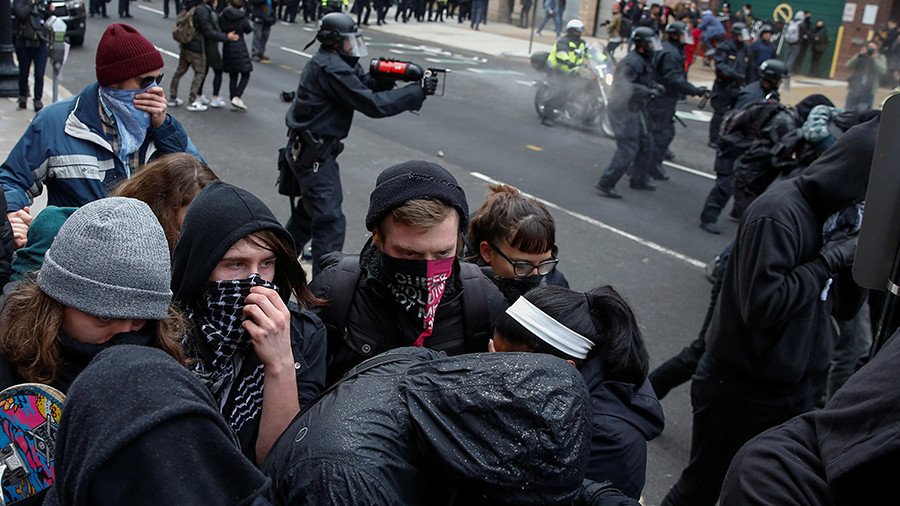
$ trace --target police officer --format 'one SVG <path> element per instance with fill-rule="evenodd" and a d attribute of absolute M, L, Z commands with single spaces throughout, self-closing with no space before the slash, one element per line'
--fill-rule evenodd
<path fill-rule="evenodd" d="M 579 19 L 573 19 L 568 22 L 565 28 L 566 34 L 560 38 L 550 51 L 547 62 L 548 66 L 551 70 L 550 75 L 551 84 L 550 89 L 550 94 L 546 99 L 544 106 L 544 113 L 541 123 L 546 126 L 553 126 L 556 112 L 570 92 L 576 92 L 574 85 L 578 82 L 577 75 L 584 63 L 587 56 L 587 45 L 581 37 L 584 31 L 584 25 Z"/>
<path fill-rule="evenodd" d="M 648 153 L 652 148 L 652 138 L 647 127 L 646 114 L 647 103 L 659 96 L 666 90 L 653 79 L 652 60 L 654 52 L 659 49 L 659 41 L 651 28 L 639 27 L 633 31 L 631 42 L 634 48 L 615 68 L 613 84 L 609 104 L 609 113 L 616 139 L 617 149 L 607 169 L 595 187 L 606 197 L 618 199 L 622 196 L 614 190 L 615 184 L 628 169 L 632 167 L 630 188 L 640 190 L 655 190 L 655 185 L 648 181 L 648 171 L 652 162 L 649 156 L 638 157 L 638 152 Z"/>
<path fill-rule="evenodd" d="M 721 231 L 717 224 L 718 217 L 732 195 L 734 191 L 734 166 L 736 159 L 731 152 L 727 154 L 717 149 L 715 164 L 716 182 L 708 195 L 703 207 L 700 226 L 703 230 L 712 234 L 720 234 Z M 776 59 L 769 59 L 760 65 L 758 71 L 760 79 L 744 86 L 737 95 L 733 109 L 737 110 L 755 102 L 765 99 L 780 101 L 778 89 L 783 79 L 788 76 L 788 66 L 783 62 Z M 737 216 L 734 209 L 731 216 Z"/>
<path fill-rule="evenodd" d="M 420 109 L 427 95 L 433 95 L 437 87 L 437 77 L 426 77 L 420 81 L 395 90 L 393 81 L 376 80 L 366 74 L 358 63 L 359 58 L 368 54 L 362 35 L 353 19 L 345 13 L 329 13 L 320 20 L 316 37 L 321 47 L 303 70 L 294 100 L 286 115 L 286 121 L 291 137 L 291 157 L 300 188 L 300 203 L 294 207 L 286 227 L 293 237 L 298 250 L 312 238 L 313 272 L 318 274 L 322 255 L 343 249 L 346 224 L 341 208 L 342 190 L 336 158 L 343 146 L 340 140 L 347 137 L 355 109 L 372 118 L 388 117 L 407 111 Z"/>
<path fill-rule="evenodd" d="M 649 104 L 648 121 L 655 147 L 653 154 L 654 161 L 651 167 L 651 176 L 656 179 L 668 180 L 661 163 L 675 135 L 674 116 L 677 104 L 685 95 L 700 96 L 710 93 L 706 87 L 697 87 L 688 82 L 684 62 L 684 49 L 687 26 L 682 22 L 672 22 L 666 26 L 662 50 L 656 53 L 653 64 L 656 80 L 665 87 L 665 93 Z"/>
<path fill-rule="evenodd" d="M 718 45 L 715 52 L 715 61 L 716 79 L 714 83 L 710 99 L 714 112 L 710 125 L 709 138 L 710 147 L 715 147 L 722 121 L 726 112 L 732 108 L 737 95 L 741 87 L 748 81 L 749 73 L 749 53 L 744 41 L 749 39 L 749 33 L 745 24 L 741 23 L 734 23 L 731 28 L 732 38 Z"/>

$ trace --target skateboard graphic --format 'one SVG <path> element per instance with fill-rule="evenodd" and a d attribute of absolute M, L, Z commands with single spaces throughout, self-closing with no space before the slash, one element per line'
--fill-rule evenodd
<path fill-rule="evenodd" d="M 0 392 L 0 487 L 2 491 L 1 505 L 12 504 L 32 496 L 50 487 L 54 482 L 54 460 L 57 434 L 65 396 L 57 390 L 46 385 L 30 383 L 12 386 Z"/>

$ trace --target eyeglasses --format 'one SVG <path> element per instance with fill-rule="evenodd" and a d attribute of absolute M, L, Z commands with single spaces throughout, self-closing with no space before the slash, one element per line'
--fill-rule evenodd
<path fill-rule="evenodd" d="M 139 78 L 139 85 L 142 90 L 148 88 L 155 83 L 158 85 L 161 83 L 164 76 L 164 73 L 161 72 L 158 76 L 145 76 Z"/>
<path fill-rule="evenodd" d="M 537 264 L 533 264 L 529 262 L 521 261 L 515 261 L 511 259 L 506 255 L 493 243 L 487 243 L 503 258 L 512 265 L 515 277 L 527 277 L 532 271 L 537 270 L 538 274 L 542 276 L 546 275 L 554 270 L 559 261 L 555 257 Z"/>

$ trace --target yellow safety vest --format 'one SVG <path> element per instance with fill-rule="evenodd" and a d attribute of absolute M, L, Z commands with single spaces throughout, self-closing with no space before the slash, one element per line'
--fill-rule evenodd
<path fill-rule="evenodd" d="M 548 57 L 548 62 L 551 67 L 567 73 L 575 73 L 584 63 L 587 50 L 586 44 L 583 40 L 576 44 L 574 41 L 568 41 L 568 51 L 561 51 L 558 49 L 561 41 L 554 45 Z"/>

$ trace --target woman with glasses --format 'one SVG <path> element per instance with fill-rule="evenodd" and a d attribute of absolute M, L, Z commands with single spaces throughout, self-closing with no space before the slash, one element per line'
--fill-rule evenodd
<path fill-rule="evenodd" d="M 530 289 L 542 284 L 566 287 L 570 286 L 565 277 L 556 267 L 558 263 L 554 219 L 543 205 L 535 199 L 524 195 L 516 187 L 500 184 L 491 184 L 489 188 L 489 193 L 484 202 L 471 218 L 468 230 L 469 261 L 481 266 L 487 277 L 492 280 L 510 304 Z"/>

